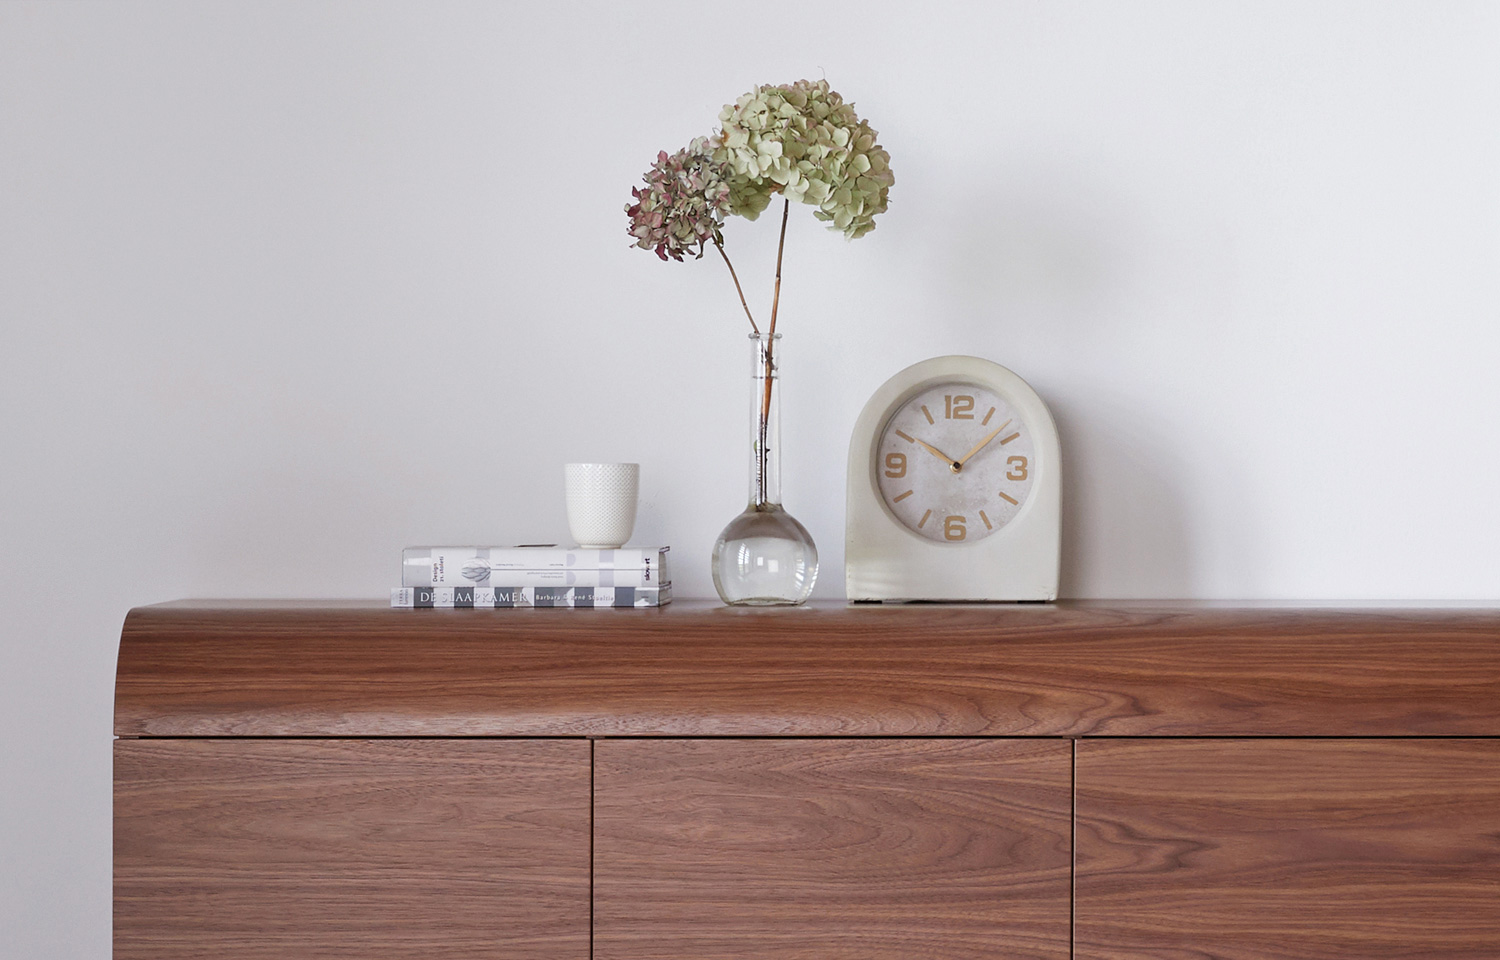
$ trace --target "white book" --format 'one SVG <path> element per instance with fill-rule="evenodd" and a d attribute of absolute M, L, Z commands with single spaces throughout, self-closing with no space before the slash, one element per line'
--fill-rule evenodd
<path fill-rule="evenodd" d="M 533 569 L 507 568 L 488 572 L 488 576 L 476 581 L 466 577 L 448 585 L 486 586 L 494 588 L 534 586 L 553 587 L 626 587 L 653 588 L 666 585 L 657 580 L 659 571 L 654 568 L 577 570 L 555 568 Z M 412 586 L 428 586 L 432 584 L 405 584 Z"/>
<path fill-rule="evenodd" d="M 468 587 L 399 587 L 391 589 L 391 607 L 408 609 L 550 607 L 657 607 L 671 602 L 670 584 L 659 588 L 642 589 L 627 587 L 529 587 L 495 588 L 474 586 Z"/>
<path fill-rule="evenodd" d="M 413 547 L 403 550 L 402 586 L 657 586 L 670 581 L 667 547 L 600 550 L 536 546 L 532 547 Z"/>

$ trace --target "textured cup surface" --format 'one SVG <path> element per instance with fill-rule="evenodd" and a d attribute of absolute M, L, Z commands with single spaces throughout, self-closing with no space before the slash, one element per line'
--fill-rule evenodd
<path fill-rule="evenodd" d="M 565 465 L 565 483 L 567 514 L 571 534 L 580 547 L 592 549 L 612 549 L 621 547 L 630 539 L 636 516 L 639 479 L 639 463 L 571 463 Z"/>

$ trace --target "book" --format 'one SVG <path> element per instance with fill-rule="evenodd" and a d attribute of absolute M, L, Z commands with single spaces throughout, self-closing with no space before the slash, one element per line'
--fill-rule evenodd
<path fill-rule="evenodd" d="M 654 587 L 670 581 L 666 547 L 595 550 L 549 546 L 516 547 L 413 547 L 402 550 L 402 586 L 577 586 Z"/>
<path fill-rule="evenodd" d="M 475 586 L 461 587 L 399 587 L 391 589 L 391 607 L 416 609 L 439 608 L 589 607 L 658 607 L 671 602 L 670 583 L 656 588 L 608 587 L 532 587 L 495 588 Z"/>
<path fill-rule="evenodd" d="M 486 575 L 477 580 L 464 577 L 454 582 L 450 572 L 445 583 L 411 583 L 403 576 L 403 586 L 482 586 L 502 588 L 534 586 L 549 587 L 625 587 L 654 588 L 663 585 L 657 581 L 659 571 L 653 568 L 622 569 L 610 568 L 581 570 L 554 568 L 532 569 L 509 568 L 493 571 L 477 571 Z"/>

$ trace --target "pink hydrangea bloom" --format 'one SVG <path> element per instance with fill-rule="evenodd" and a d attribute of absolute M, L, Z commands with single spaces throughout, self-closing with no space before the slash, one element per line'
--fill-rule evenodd
<path fill-rule="evenodd" d="M 635 202 L 626 206 L 629 223 L 628 231 L 638 247 L 655 251 L 660 258 L 682 261 L 684 253 L 693 253 L 700 258 L 707 242 L 722 244 L 722 227 L 725 217 L 732 212 L 725 165 L 713 158 L 719 145 L 716 139 L 699 137 L 687 147 L 670 156 L 663 150 L 644 177 L 645 187 L 631 189 Z"/>

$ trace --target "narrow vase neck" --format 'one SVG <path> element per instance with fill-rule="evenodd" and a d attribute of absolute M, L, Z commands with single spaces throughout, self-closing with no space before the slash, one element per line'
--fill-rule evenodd
<path fill-rule="evenodd" d="M 780 479 L 780 418 L 779 414 L 780 388 L 780 366 L 782 358 L 781 334 L 769 335 L 761 333 L 749 335 L 752 357 L 750 411 L 751 446 L 750 471 L 750 507 L 757 509 L 779 508 L 781 502 Z"/>

